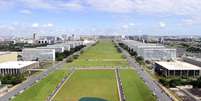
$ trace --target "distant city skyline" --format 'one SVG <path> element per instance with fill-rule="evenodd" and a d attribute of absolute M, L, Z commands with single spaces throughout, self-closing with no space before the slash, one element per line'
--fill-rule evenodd
<path fill-rule="evenodd" d="M 34 33 L 38 33 L 41 35 L 59 35 L 63 34 L 100 35 L 100 34 L 107 35 L 146 35 L 201 35 L 201 5 L 201 1 L 197 0 L 113 0 L 111 3 L 111 0 L 0 0 L 0 36 L 12 35 L 17 36 L 24 35 L 28 36 Z"/>

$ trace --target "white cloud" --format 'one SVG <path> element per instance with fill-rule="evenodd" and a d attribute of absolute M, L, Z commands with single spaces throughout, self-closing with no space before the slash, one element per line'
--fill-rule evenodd
<path fill-rule="evenodd" d="M 24 9 L 20 11 L 20 13 L 25 14 L 31 14 L 32 12 L 31 11 L 27 9 Z"/>
<path fill-rule="evenodd" d="M 24 35 L 29 36 L 33 34 L 34 33 L 40 33 L 40 35 L 50 35 L 65 34 L 68 30 L 65 29 L 60 27 L 57 27 L 50 23 L 44 24 L 44 25 L 51 26 L 55 26 L 53 27 L 45 27 L 44 28 L 43 24 L 35 22 L 35 23 L 32 24 L 28 23 L 17 23 L 16 25 L 14 24 L 0 24 L 0 29 L 1 31 L 0 36 L 2 35 L 6 35 L 17 36 Z"/>
<path fill-rule="evenodd" d="M 69 10 L 76 9 L 74 10 L 81 9 L 87 9 L 89 8 L 95 10 L 110 12 L 119 13 L 141 13 L 146 14 L 171 15 L 175 15 L 194 16 L 201 16 L 200 11 L 201 13 L 201 1 L 199 0 L 112 0 L 114 1 L 108 0 L 60 0 L 0 0 L 0 6 L 6 7 L 10 7 L 8 5 L 13 6 L 18 5 L 31 9 L 40 9 L 53 10 L 51 9 L 60 10 Z"/>
<path fill-rule="evenodd" d="M 129 29 L 134 27 L 135 25 L 135 23 L 131 22 L 130 23 L 122 24 L 121 28 L 125 29 Z"/>
<path fill-rule="evenodd" d="M 9 0 L 0 0 L 0 9 L 8 9 L 13 7 L 15 3 L 15 1 Z"/>
<path fill-rule="evenodd" d="M 129 13 L 136 14 L 141 14 L 146 16 L 149 17 L 149 15 L 154 16 L 170 16 L 174 18 L 176 16 L 180 16 L 176 19 L 182 20 L 182 24 L 190 25 L 201 24 L 201 0 L 111 0 L 61 0 L 0 0 L 0 9 L 18 7 L 18 6 L 22 6 L 22 8 L 26 8 L 25 10 L 19 11 L 24 14 L 28 14 L 32 12 L 31 11 L 36 9 L 54 11 L 76 10 L 90 11 L 92 10 L 104 12 L 108 12 L 122 15 L 131 14 Z M 33 24 L 32 23 L 32 27 L 44 27 L 42 26 L 50 27 L 55 26 L 49 22 L 49 26 L 48 24 L 40 25 L 37 23 Z M 130 28 L 131 26 L 135 26 L 135 23 L 128 23 L 126 24 L 120 24 L 118 25 L 122 28 Z M 160 22 L 156 25 L 162 28 L 167 27 L 166 22 Z"/>
<path fill-rule="evenodd" d="M 40 26 L 39 25 L 38 23 L 34 23 L 33 22 L 32 27 L 36 28 Z"/>
<path fill-rule="evenodd" d="M 130 27 L 127 25 L 122 25 L 123 30 L 124 29 L 128 29 Z"/>
<path fill-rule="evenodd" d="M 48 27 L 52 27 L 55 26 L 51 23 L 48 23 L 47 25 Z"/>
<path fill-rule="evenodd" d="M 63 7 L 65 9 L 78 10 L 82 9 L 84 7 L 79 3 L 75 2 L 71 2 L 69 3 L 65 3 L 60 6 Z"/>
<path fill-rule="evenodd" d="M 166 23 L 161 21 L 160 23 L 159 21 L 159 26 L 162 28 L 166 27 Z"/>
<path fill-rule="evenodd" d="M 122 12 L 127 13 L 133 11 L 133 6 L 135 6 L 134 2 L 131 0 L 112 0 L 114 1 L 106 0 L 85 0 L 86 2 L 89 6 L 98 10 L 106 11 L 111 12 L 120 13 L 124 13 Z"/>
<path fill-rule="evenodd" d="M 31 9 L 38 9 L 53 10 L 77 10 L 82 8 L 82 4 L 81 6 L 80 2 L 71 1 L 55 0 L 18 0 L 23 4 L 25 4 L 23 5 Z"/>
<path fill-rule="evenodd" d="M 47 2 L 44 0 L 17 0 L 23 4 L 21 5 L 25 5 L 23 6 L 33 9 L 51 9 L 56 7 L 54 6 L 53 6 L 48 2 Z"/>
<path fill-rule="evenodd" d="M 131 22 L 132 23 L 129 23 L 130 26 L 134 26 L 135 24 Z"/>
<path fill-rule="evenodd" d="M 186 19 L 182 23 L 190 25 L 195 24 L 201 24 L 201 5 L 201 1 L 199 0 L 112 0 L 114 1 L 106 0 L 85 0 L 87 4 L 90 8 L 95 9 L 100 11 L 118 13 L 137 13 L 146 15 L 163 16 L 179 16 Z"/>
<path fill-rule="evenodd" d="M 53 27 L 55 25 L 52 23 L 40 24 L 36 22 L 31 25 L 33 28 L 40 28 L 38 27 L 43 28 Z"/>
<path fill-rule="evenodd" d="M 45 24 L 41 27 L 53 27 L 55 25 L 51 23 L 46 23 L 48 24 Z"/>
<path fill-rule="evenodd" d="M 126 13 L 131 12 L 148 13 L 152 14 L 153 13 L 161 13 L 165 14 L 165 13 L 169 14 L 184 15 L 188 15 L 195 14 L 199 13 L 196 11 L 201 11 L 201 6 L 200 8 L 201 2 L 201 1 L 197 0 L 115 0 L 111 2 L 110 0 L 85 0 L 88 4 L 88 5 L 97 9 L 100 10 L 112 12 Z"/>

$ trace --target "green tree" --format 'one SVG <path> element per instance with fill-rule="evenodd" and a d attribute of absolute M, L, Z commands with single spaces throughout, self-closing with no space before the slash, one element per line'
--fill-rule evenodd
<path fill-rule="evenodd" d="M 64 58 L 64 54 L 62 53 L 56 53 L 56 61 L 62 61 Z"/>
<path fill-rule="evenodd" d="M 193 86 L 193 87 L 197 88 L 201 88 L 201 77 L 198 78 L 198 79 L 191 82 L 191 83 Z"/>

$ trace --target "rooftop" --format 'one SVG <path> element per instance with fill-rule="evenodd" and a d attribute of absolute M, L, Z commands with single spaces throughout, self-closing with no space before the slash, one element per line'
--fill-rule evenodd
<path fill-rule="evenodd" d="M 201 58 L 191 57 L 187 57 L 185 58 L 191 59 L 196 61 L 200 61 L 201 63 Z"/>
<path fill-rule="evenodd" d="M 144 43 L 133 40 L 124 40 L 121 42 L 123 42 L 129 46 L 131 47 L 140 48 L 145 48 L 156 49 L 160 49 L 158 48 L 162 49 L 166 49 L 166 47 L 160 44 Z M 171 49 L 173 49 L 172 47 Z"/>
<path fill-rule="evenodd" d="M 174 61 L 172 62 L 155 62 L 158 64 L 169 70 L 201 70 L 201 67 L 196 66 L 185 62 L 178 61 Z"/>
<path fill-rule="evenodd" d="M 37 47 L 37 49 L 55 49 L 62 48 L 64 47 Z"/>
<path fill-rule="evenodd" d="M 42 48 L 24 48 L 23 51 L 26 50 L 31 50 L 35 51 L 33 50 L 37 51 L 40 50 L 38 51 L 43 50 L 54 50 L 54 49 Z"/>
<path fill-rule="evenodd" d="M 0 52 L 0 55 L 4 55 L 9 54 L 12 52 L 7 52 L 9 51 L 5 52 Z"/>
<path fill-rule="evenodd" d="M 26 66 L 30 65 L 37 62 L 38 61 L 10 61 L 8 62 L 0 63 L 0 69 L 4 69 L 2 68 L 7 69 L 13 68 L 17 69 L 22 68 Z"/>

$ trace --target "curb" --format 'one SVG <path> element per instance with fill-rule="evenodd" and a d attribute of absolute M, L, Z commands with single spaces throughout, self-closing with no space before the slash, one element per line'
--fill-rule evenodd
<path fill-rule="evenodd" d="M 121 80 L 119 76 L 119 72 L 117 67 L 115 70 L 117 84 L 118 88 L 119 100 L 120 101 L 126 101 L 125 96 L 123 90 L 123 88 Z"/>
<path fill-rule="evenodd" d="M 73 74 L 75 71 L 76 70 L 72 70 L 69 76 L 65 76 L 62 80 L 58 85 L 57 87 L 59 88 L 55 88 L 55 89 L 52 93 L 52 95 L 51 93 L 47 100 L 48 101 L 53 101 L 53 99 L 60 90 L 64 85 L 70 78 Z"/>

